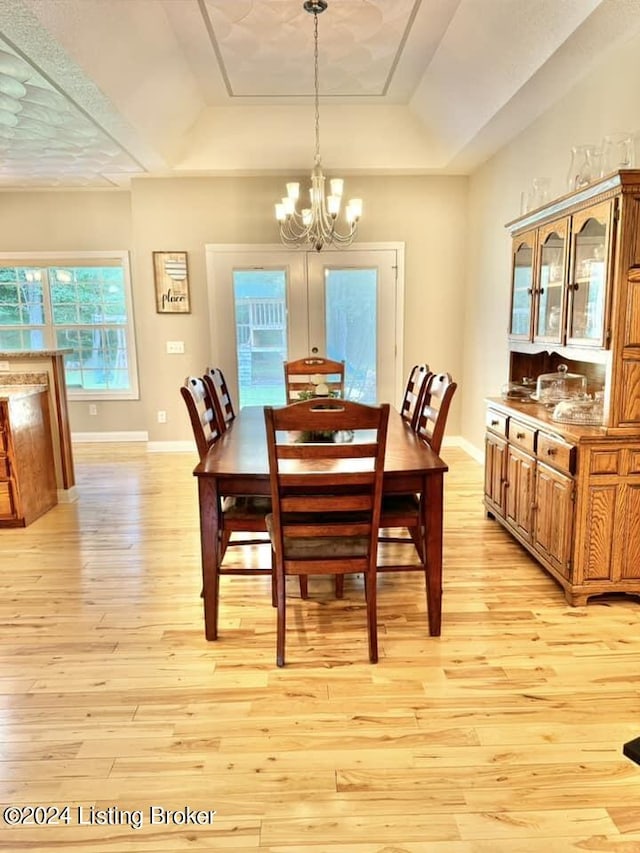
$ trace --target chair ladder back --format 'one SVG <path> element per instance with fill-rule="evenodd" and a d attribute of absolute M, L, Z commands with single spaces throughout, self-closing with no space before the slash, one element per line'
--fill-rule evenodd
<path fill-rule="evenodd" d="M 426 386 L 420 411 L 417 419 L 416 428 L 417 434 L 430 445 L 434 452 L 439 453 L 441 448 L 451 401 L 457 387 L 449 373 L 431 374 Z"/>
<path fill-rule="evenodd" d="M 429 365 L 425 364 L 414 365 L 410 372 L 405 389 L 401 409 L 401 417 L 415 430 L 426 386 L 431 374 L 429 370 Z"/>
<path fill-rule="evenodd" d="M 223 431 L 217 410 L 210 403 L 210 398 L 202 378 L 196 377 L 187 377 L 180 389 L 181 395 L 186 405 L 200 461 L 204 459 L 209 449 L 219 438 Z"/>
<path fill-rule="evenodd" d="M 216 400 L 218 409 L 222 416 L 222 420 L 225 430 L 236 416 L 231 396 L 223 373 L 221 369 L 217 367 L 207 369 L 204 378 L 210 393 Z"/>
<path fill-rule="evenodd" d="M 326 385 L 327 394 L 325 396 L 338 396 L 344 399 L 345 389 L 345 362 L 312 356 L 312 357 L 283 362 L 286 398 L 287 404 L 299 401 L 301 392 L 313 393 L 320 384 Z M 312 382 L 313 377 L 320 377 L 320 382 Z"/>

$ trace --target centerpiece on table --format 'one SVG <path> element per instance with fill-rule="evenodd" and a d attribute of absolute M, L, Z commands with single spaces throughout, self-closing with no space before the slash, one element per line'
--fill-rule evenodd
<path fill-rule="evenodd" d="M 299 433 L 295 438 L 295 441 L 301 443 L 309 443 L 313 442 L 320 443 L 324 442 L 341 443 L 346 443 L 353 440 L 353 431 L 349 430 L 328 430 L 326 431 L 307 431 Z M 339 393 L 329 389 L 328 385 L 324 382 L 324 377 L 320 374 L 315 374 L 310 376 L 310 382 L 311 388 L 299 392 L 298 397 L 299 400 L 339 398 Z"/>

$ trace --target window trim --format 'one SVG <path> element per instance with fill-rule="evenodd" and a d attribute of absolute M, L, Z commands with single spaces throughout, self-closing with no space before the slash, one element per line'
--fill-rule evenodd
<path fill-rule="evenodd" d="M 107 250 L 105 251 L 49 251 L 27 252 L 0 252 L 0 264 L 7 266 L 10 261 L 21 262 L 14 265 L 47 266 L 49 261 L 55 264 L 65 263 L 71 266 L 82 266 L 84 261 L 118 261 L 123 271 L 125 303 L 127 312 L 127 322 L 125 330 L 131 387 L 128 391 L 104 390 L 78 390 L 67 387 L 68 401 L 99 400 L 140 400 L 137 358 L 131 275 L 129 252 L 121 250 Z M 48 349 L 57 349 L 54 336 L 56 325 L 52 320 L 44 325 Z M 45 300 L 50 303 L 50 293 L 46 293 Z"/>

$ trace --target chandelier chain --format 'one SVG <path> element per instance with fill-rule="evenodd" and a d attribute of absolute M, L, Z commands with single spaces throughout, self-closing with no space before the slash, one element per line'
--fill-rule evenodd
<path fill-rule="evenodd" d="M 339 230 L 338 217 L 341 210 L 344 180 L 337 178 L 331 179 L 329 196 L 325 190 L 325 177 L 321 165 L 320 142 L 319 52 L 319 37 L 318 14 L 327 9 L 327 0 L 304 0 L 303 9 L 314 14 L 314 97 L 315 119 L 315 159 L 311 177 L 308 206 L 299 211 L 297 207 L 300 186 L 298 182 L 287 182 L 287 196 L 275 205 L 281 240 L 285 245 L 298 246 L 310 246 L 319 252 L 324 246 L 345 247 L 350 245 L 355 236 L 362 210 L 362 199 L 350 199 L 345 209 L 346 230 Z"/>
<path fill-rule="evenodd" d="M 318 22 L 318 13 L 314 11 L 314 66 L 315 118 L 315 162 L 319 164 L 320 158 L 320 124 L 319 101 L 319 75 Z"/>

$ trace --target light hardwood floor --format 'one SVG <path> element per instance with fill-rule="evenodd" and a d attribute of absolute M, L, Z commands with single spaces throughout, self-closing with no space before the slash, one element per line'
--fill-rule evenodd
<path fill-rule="evenodd" d="M 311 582 L 311 600 L 301 603 L 291 586 L 287 667 L 275 667 L 275 619 L 266 578 L 224 578 L 219 641 L 207 644 L 203 636 L 194 455 L 146 453 L 143 446 L 82 445 L 75 449 L 79 501 L 59 506 L 25 530 L 0 530 L 0 659 L 0 799 L 3 805 L 69 805 L 69 825 L 8 827 L 0 814 L 0 849 L 94 853 L 209 851 L 288 853 L 562 853 L 569 851 L 640 851 L 640 768 L 622 756 L 623 743 L 640 735 L 640 608 L 634 599 L 601 600 L 578 610 L 567 605 L 559 586 L 482 510 L 482 468 L 458 449 L 447 449 L 443 636 L 427 636 L 423 582 L 419 575 L 383 575 L 379 584 L 380 663 L 368 664 L 362 588 L 358 579 L 347 581 L 344 601 L 334 601 L 329 584 Z M 202 824 L 177 825 L 160 812 L 151 824 L 148 808 L 203 810 Z M 117 822 L 141 809 L 142 828 Z M 269 549 L 260 546 L 250 558 L 267 562 Z M 95 808 L 111 823 L 98 825 Z"/>

